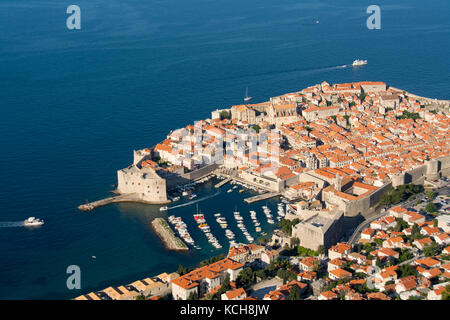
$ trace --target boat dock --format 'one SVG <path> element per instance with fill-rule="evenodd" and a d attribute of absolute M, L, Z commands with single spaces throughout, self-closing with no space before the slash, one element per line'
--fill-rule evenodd
<path fill-rule="evenodd" d="M 221 181 L 215 185 L 215 188 L 219 188 L 221 187 L 230 181 L 231 181 L 231 178 L 228 178 L 226 179 L 222 181 Z"/>
<path fill-rule="evenodd" d="M 144 203 L 149 204 L 167 204 L 171 202 L 169 201 L 162 203 L 152 203 L 145 201 L 141 200 L 137 194 L 125 194 L 121 195 L 115 196 L 88 203 L 78 206 L 79 211 L 91 211 L 97 208 L 108 205 L 113 203 L 128 202 Z"/>
<path fill-rule="evenodd" d="M 264 200 L 275 197 L 280 195 L 280 193 L 274 192 L 270 192 L 268 193 L 262 194 L 251 197 L 244 199 L 245 202 L 250 204 L 258 201 Z"/>

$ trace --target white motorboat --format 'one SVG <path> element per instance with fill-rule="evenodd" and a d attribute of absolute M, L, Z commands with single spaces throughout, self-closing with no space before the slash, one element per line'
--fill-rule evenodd
<path fill-rule="evenodd" d="M 353 61 L 352 65 L 355 66 L 359 66 L 366 65 L 368 63 L 367 60 L 361 60 L 357 59 Z"/>
<path fill-rule="evenodd" d="M 27 226 L 39 226 L 44 224 L 44 222 L 43 220 L 37 219 L 34 217 L 29 217 L 28 219 L 24 221 L 24 225 Z"/>

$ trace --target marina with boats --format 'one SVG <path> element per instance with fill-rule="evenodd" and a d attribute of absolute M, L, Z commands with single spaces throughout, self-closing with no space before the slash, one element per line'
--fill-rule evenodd
<path fill-rule="evenodd" d="M 189 248 L 199 251 L 205 251 L 227 250 L 238 243 L 254 243 L 260 238 L 266 236 L 275 228 L 277 223 L 285 216 L 285 204 L 274 197 L 267 199 L 264 205 L 253 203 L 247 203 L 243 201 L 249 196 L 262 195 L 267 191 L 258 189 L 253 186 L 222 176 L 216 175 L 204 180 L 177 187 L 171 194 L 172 204 L 160 207 L 161 213 L 176 211 L 177 214 L 167 214 L 167 219 L 179 237 L 186 243 Z M 221 192 L 220 188 L 228 191 L 219 195 L 222 205 L 225 198 L 230 198 L 229 204 L 235 208 L 207 206 L 217 201 L 208 201 L 210 195 L 205 197 L 207 193 L 216 188 L 219 183 L 222 183 L 217 192 Z M 229 187 L 224 186 L 229 182 Z M 202 207 L 200 211 L 199 205 Z"/>
<path fill-rule="evenodd" d="M 154 231 L 162 241 L 166 249 L 180 251 L 188 250 L 192 248 L 198 251 L 207 250 L 226 250 L 237 243 L 251 243 L 269 234 L 280 220 L 285 216 L 284 203 L 278 203 L 281 195 L 263 189 L 217 170 L 193 181 L 173 187 L 168 193 L 169 203 L 151 207 L 159 211 L 158 218 L 154 219 L 151 224 Z M 132 198 L 121 195 L 85 204 L 78 208 L 83 211 L 90 211 L 110 203 L 139 202 Z M 224 202 L 233 205 L 240 202 L 241 211 L 235 206 L 234 210 L 223 206 Z M 27 221 L 23 223 L 28 226 L 42 225 L 44 221 Z M 273 216 L 269 203 L 274 205 L 278 202 L 277 216 Z M 266 218 L 258 221 L 257 212 L 262 212 Z M 202 208 L 205 213 L 198 213 L 198 203 L 202 203 Z M 266 204 L 262 206 L 255 203 L 265 200 Z M 197 203 L 197 213 L 191 207 Z M 221 197 L 220 201 L 211 200 L 215 197 Z M 217 222 L 211 226 L 208 222 L 213 220 Z M 198 231 L 202 232 L 204 237 L 197 235 Z M 241 214 L 241 212 L 249 212 L 249 214 Z M 213 204 L 221 203 L 220 207 Z M 176 214 L 171 213 L 176 210 Z M 217 212 L 219 208 L 221 212 Z"/>

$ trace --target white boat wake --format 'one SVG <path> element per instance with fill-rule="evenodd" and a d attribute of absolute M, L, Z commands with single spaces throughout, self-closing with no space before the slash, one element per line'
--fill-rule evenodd
<path fill-rule="evenodd" d="M 208 199 L 216 196 L 220 194 L 221 192 L 220 190 L 215 193 L 211 195 L 191 201 L 191 202 L 186 203 L 174 206 L 168 208 L 168 210 L 174 209 L 182 207 L 189 206 L 194 204 Z"/>
<path fill-rule="evenodd" d="M 346 68 L 350 66 L 348 65 L 337 65 L 339 66 L 334 66 L 318 68 L 309 70 L 304 70 L 307 71 L 323 71 L 337 69 Z"/>
<path fill-rule="evenodd" d="M 301 68 L 294 69 L 282 70 L 272 71 L 260 73 L 250 74 L 236 77 L 228 78 L 216 79 L 219 80 L 239 79 L 243 78 L 252 77 L 269 76 L 277 74 L 299 73 L 306 74 L 310 74 L 324 72 L 337 69 L 342 69 L 347 68 L 351 66 L 351 64 L 347 64 L 343 65 L 340 65 L 328 66 L 313 68 L 309 68 L 299 69 Z"/>
<path fill-rule="evenodd" d="M 0 228 L 17 227 L 24 227 L 25 225 L 23 221 L 12 221 L 10 222 L 0 222 Z"/>

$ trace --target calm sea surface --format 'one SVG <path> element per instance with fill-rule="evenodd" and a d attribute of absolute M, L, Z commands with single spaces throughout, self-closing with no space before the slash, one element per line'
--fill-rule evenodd
<path fill-rule="evenodd" d="M 133 150 L 152 146 L 163 139 L 169 131 L 207 117 L 214 108 L 241 103 L 247 86 L 256 102 L 322 82 L 380 81 L 425 96 L 449 99 L 450 1 L 444 0 L 377 1 L 381 11 L 381 30 L 368 30 L 366 8 L 372 1 L 299 0 L 246 0 L 242 1 L 206 0 L 125 0 L 79 0 L 75 1 L 45 0 L 1 0 L 0 8 L 0 299 L 67 299 L 112 285 L 124 284 L 165 271 L 175 271 L 178 265 L 194 266 L 201 260 L 224 251 L 212 250 L 194 224 L 195 206 L 187 206 L 167 212 L 183 217 L 190 227 L 193 237 L 205 250 L 184 254 L 167 252 L 148 226 L 154 217 L 167 215 L 154 206 L 134 204 L 111 205 L 88 213 L 77 211 L 76 206 L 84 202 L 108 196 L 116 181 L 116 170 L 131 164 Z M 259 220 L 265 222 L 260 203 L 248 205 L 241 200 L 250 194 L 226 193 L 226 186 L 220 194 L 198 203 L 222 243 L 227 244 L 212 216 L 217 211 L 228 217 L 236 234 L 240 234 L 231 218 L 235 205 L 246 218 L 248 230 L 253 230 L 248 218 L 248 210 L 257 209 Z M 72 4 L 80 5 L 82 12 L 82 31 L 69 31 L 66 27 L 66 7 Z M 81 266 L 82 290 L 71 291 L 66 288 L 66 267 L 73 264 Z M 42 228 L 9 227 L 13 221 L 22 221 L 31 215 L 47 221 Z M 197 191 L 200 199 L 215 192 L 211 181 Z M 369 64 L 361 68 L 343 67 L 358 58 L 368 60 Z M 268 203 L 275 210 L 275 202 Z"/>

